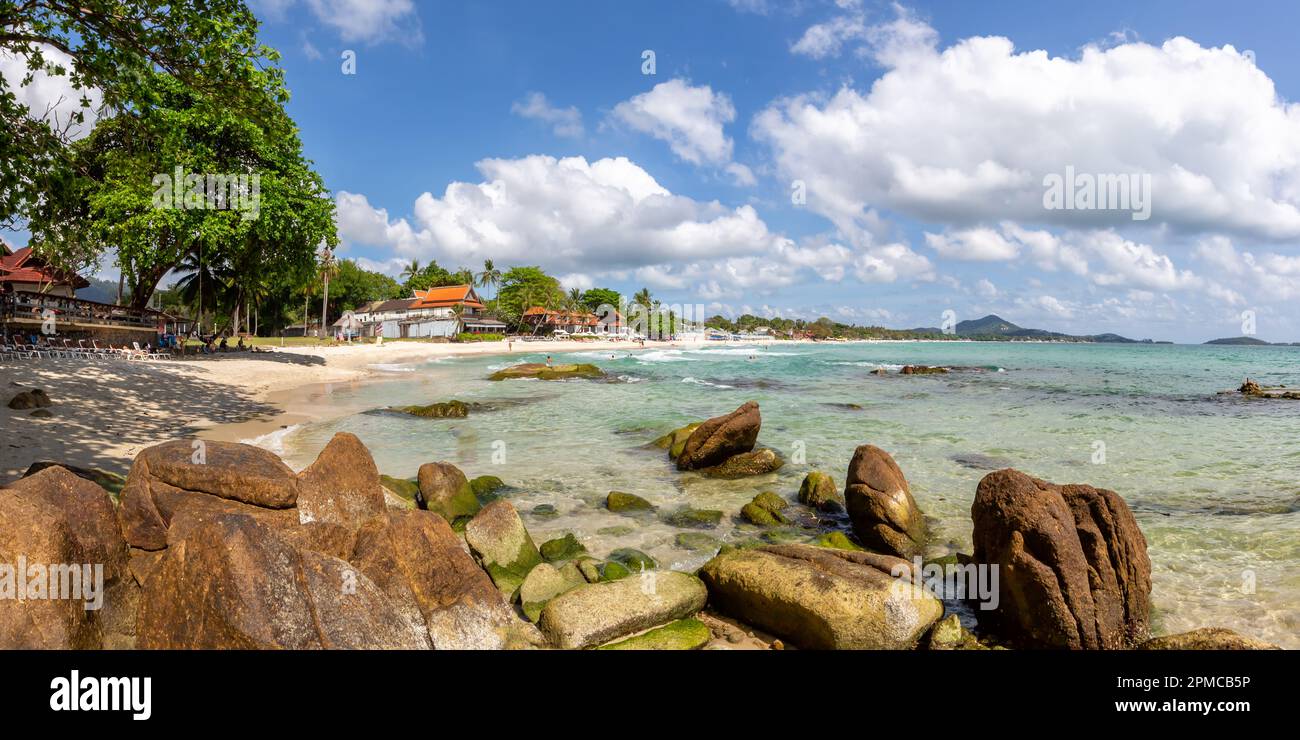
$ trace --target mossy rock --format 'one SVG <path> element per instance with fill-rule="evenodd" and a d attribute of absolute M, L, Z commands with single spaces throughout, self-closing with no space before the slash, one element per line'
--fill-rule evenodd
<path fill-rule="evenodd" d="M 391 407 L 389 410 L 423 418 L 467 418 L 470 410 L 470 405 L 456 399 L 446 402 L 423 405 L 415 405 Z"/>
<path fill-rule="evenodd" d="M 495 381 L 522 378 L 536 378 L 542 380 L 561 380 L 573 378 L 598 379 L 605 377 L 605 373 L 598 367 L 592 364 L 553 364 L 549 366 L 542 363 L 527 363 L 505 368 L 494 373 L 488 379 Z"/>
<path fill-rule="evenodd" d="M 962 626 L 959 617 L 955 614 L 951 614 L 945 618 L 935 623 L 928 633 L 921 641 L 921 645 L 929 650 L 986 650 L 991 649 L 982 643 L 971 633 Z"/>
<path fill-rule="evenodd" d="M 707 477 L 713 478 L 732 479 L 766 474 L 774 472 L 784 465 L 784 461 L 775 451 L 768 448 L 763 448 L 735 455 L 716 466 L 700 469 L 699 473 Z"/>
<path fill-rule="evenodd" d="M 486 500 L 492 498 L 495 493 L 501 489 L 506 487 L 504 482 L 497 476 L 486 475 L 477 477 L 469 481 L 472 490 L 475 496 L 481 500 Z"/>
<path fill-rule="evenodd" d="M 844 532 L 836 531 L 823 534 L 814 540 L 813 544 L 820 547 L 835 549 L 857 551 L 864 551 L 866 549 L 854 543 Z"/>
<path fill-rule="evenodd" d="M 844 510 L 844 499 L 842 494 L 836 489 L 833 478 L 828 474 L 818 471 L 812 471 L 807 474 L 801 485 L 798 495 L 798 501 L 802 504 L 821 511 L 834 512 Z"/>
<path fill-rule="evenodd" d="M 558 518 L 560 514 L 554 505 L 550 504 L 541 504 L 534 507 L 531 511 L 532 516 L 539 519 L 548 520 Z"/>
<path fill-rule="evenodd" d="M 757 494 L 751 502 L 771 512 L 780 512 L 784 510 L 789 506 L 789 502 L 773 492 L 768 491 Z"/>
<path fill-rule="evenodd" d="M 677 548 L 692 551 L 703 551 L 712 550 L 720 546 L 720 541 L 716 538 L 710 535 L 699 532 L 682 532 L 675 536 L 674 543 Z"/>
<path fill-rule="evenodd" d="M 519 588 L 520 607 L 527 619 L 532 622 L 536 622 L 544 606 L 552 599 L 584 583 L 575 583 L 561 571 L 548 563 L 540 563 L 532 569 Z"/>
<path fill-rule="evenodd" d="M 751 502 L 744 505 L 741 510 L 741 517 L 750 523 L 758 526 L 767 527 L 776 526 L 787 523 L 785 519 L 779 512 L 774 513 L 758 505 Z"/>
<path fill-rule="evenodd" d="M 619 580 L 627 577 L 632 574 L 626 567 L 619 563 L 615 562 L 605 562 L 598 565 L 599 577 L 599 581 L 604 582 Z"/>
<path fill-rule="evenodd" d="M 704 647 L 713 638 L 709 628 L 695 617 L 676 621 L 624 640 L 602 646 L 600 650 L 695 650 Z"/>
<path fill-rule="evenodd" d="M 618 563 L 624 566 L 631 572 L 642 572 L 656 569 L 658 565 L 653 558 L 641 551 L 633 548 L 620 548 L 611 552 L 607 559 L 612 562 Z"/>
<path fill-rule="evenodd" d="M 611 491 L 608 495 L 606 501 L 606 508 L 612 512 L 621 513 L 647 511 L 651 511 L 655 508 L 649 501 L 636 495 L 618 491 Z"/>
<path fill-rule="evenodd" d="M 720 522 L 724 514 L 721 510 L 709 510 L 685 508 L 670 513 L 664 514 L 661 518 L 665 524 L 682 529 L 715 529 Z"/>
<path fill-rule="evenodd" d="M 686 442 L 697 428 L 701 425 L 701 421 L 678 428 L 654 441 L 654 446 L 667 450 L 670 458 L 675 461 L 680 454 Z"/>
<path fill-rule="evenodd" d="M 542 562 L 541 555 L 514 508 L 506 501 L 497 501 L 483 508 L 465 527 L 465 538 L 475 558 L 488 573 L 493 582 L 508 600 L 514 600 L 523 581 L 535 566 Z"/>
<path fill-rule="evenodd" d="M 586 552 L 586 548 L 577 539 L 573 533 L 567 533 L 563 537 L 550 540 L 542 544 L 539 549 L 541 555 L 544 560 L 551 563 L 570 560 Z"/>
<path fill-rule="evenodd" d="M 636 528 L 628 525 L 621 525 L 617 526 L 605 527 L 597 530 L 597 535 L 612 537 L 619 537 L 628 535 L 636 531 Z"/>
<path fill-rule="evenodd" d="M 580 557 L 571 561 L 578 569 L 583 578 L 589 583 L 595 583 L 601 581 L 601 576 L 600 569 L 601 563 L 598 559 L 591 557 Z"/>
<path fill-rule="evenodd" d="M 418 498 L 419 492 L 419 487 L 417 481 L 413 479 L 403 479 L 381 474 L 380 479 L 381 485 L 390 492 L 397 496 L 414 504 Z"/>

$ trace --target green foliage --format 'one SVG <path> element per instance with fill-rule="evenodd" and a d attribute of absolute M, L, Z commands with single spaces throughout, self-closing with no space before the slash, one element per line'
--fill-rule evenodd
<path fill-rule="evenodd" d="M 513 267 L 503 274 L 497 298 L 497 309 L 501 318 L 509 323 L 518 323 L 523 312 L 529 307 L 538 306 L 557 308 L 564 303 L 565 295 L 557 279 L 548 275 L 537 266 Z"/>
<path fill-rule="evenodd" d="M 360 267 L 352 260 L 343 260 L 337 263 L 338 272 L 330 279 L 330 294 L 332 313 L 336 310 L 341 315 L 342 311 L 355 310 L 370 302 L 404 297 L 409 294 L 396 280 L 384 274 L 366 270 Z"/>
<path fill-rule="evenodd" d="M 461 342 L 499 342 L 505 340 L 505 335 L 492 333 L 481 334 L 469 333 L 461 333 L 457 335 L 456 341 Z"/>
<path fill-rule="evenodd" d="M 621 305 L 622 297 L 618 292 L 611 289 L 603 288 L 593 288 L 582 293 L 580 300 L 581 305 L 588 311 L 595 312 L 603 305 L 617 308 Z"/>

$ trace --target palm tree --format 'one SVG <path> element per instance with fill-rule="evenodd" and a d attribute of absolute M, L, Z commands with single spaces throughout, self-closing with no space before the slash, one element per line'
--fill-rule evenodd
<path fill-rule="evenodd" d="M 338 264 L 331 248 L 327 245 L 322 245 L 318 265 L 319 273 L 323 282 L 323 295 L 321 329 L 321 336 L 324 337 L 327 325 L 327 317 L 329 294 L 329 283 L 330 277 L 338 272 Z"/>
<path fill-rule="evenodd" d="M 485 287 L 492 286 L 494 289 L 494 295 L 502 277 L 502 272 L 498 269 L 496 269 L 491 259 L 484 260 L 484 270 L 478 274 L 477 283 L 479 287 Z"/>
<path fill-rule="evenodd" d="M 418 259 L 414 259 L 404 268 L 399 276 L 403 279 L 403 283 L 407 283 L 412 279 L 420 274 L 422 269 Z"/>
<path fill-rule="evenodd" d="M 571 289 L 568 295 L 568 304 L 567 308 L 571 311 L 577 311 L 581 309 L 582 305 L 581 297 L 582 295 L 581 290 L 575 287 Z"/>
<path fill-rule="evenodd" d="M 466 310 L 464 304 L 456 304 L 451 309 L 451 314 L 456 323 L 457 334 L 463 331 L 463 318 Z"/>
<path fill-rule="evenodd" d="M 643 306 L 649 310 L 652 306 L 652 295 L 648 288 L 644 287 L 641 290 L 634 294 L 633 300 L 634 302 Z"/>

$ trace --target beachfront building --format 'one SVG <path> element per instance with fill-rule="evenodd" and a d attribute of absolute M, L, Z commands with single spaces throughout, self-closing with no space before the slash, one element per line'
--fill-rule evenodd
<path fill-rule="evenodd" d="M 471 285 L 454 285 L 414 291 L 414 297 L 377 302 L 362 306 L 353 312 L 353 317 L 361 326 L 361 335 L 390 338 L 422 337 L 433 338 L 451 338 L 462 333 L 481 334 L 504 334 L 507 324 L 485 314 L 485 306 Z"/>
<path fill-rule="evenodd" d="M 133 308 L 78 299 L 75 292 L 90 285 L 81 275 L 56 268 L 27 247 L 14 249 L 0 239 L 0 328 L 6 336 L 99 340 L 116 345 L 153 343 L 166 328 L 169 317 L 159 311 Z"/>
<path fill-rule="evenodd" d="M 598 315 L 590 312 L 560 311 L 549 309 L 539 306 L 532 306 L 523 313 L 523 321 L 536 335 L 560 334 L 614 338 L 627 338 L 630 334 L 630 329 L 626 325 L 621 314 L 614 310 L 607 315 Z"/>

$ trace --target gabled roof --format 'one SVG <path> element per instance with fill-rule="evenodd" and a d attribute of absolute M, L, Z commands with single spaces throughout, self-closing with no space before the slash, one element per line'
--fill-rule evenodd
<path fill-rule="evenodd" d="M 461 285 L 436 287 L 425 291 L 415 290 L 415 302 L 410 308 L 416 309 L 450 307 L 458 305 L 463 305 L 473 308 L 483 308 L 483 304 L 473 290 L 472 286 L 465 284 Z"/>
<path fill-rule="evenodd" d="M 393 299 L 385 301 L 381 301 L 366 307 L 366 312 L 378 313 L 407 310 L 416 302 L 416 298 L 404 298 L 400 299 Z"/>
<path fill-rule="evenodd" d="M 49 267 L 43 259 L 33 254 L 30 246 L 13 251 L 6 245 L 0 244 L 4 246 L 0 251 L 0 282 L 43 283 L 70 285 L 76 289 L 88 287 L 90 283 L 79 275 Z"/>

